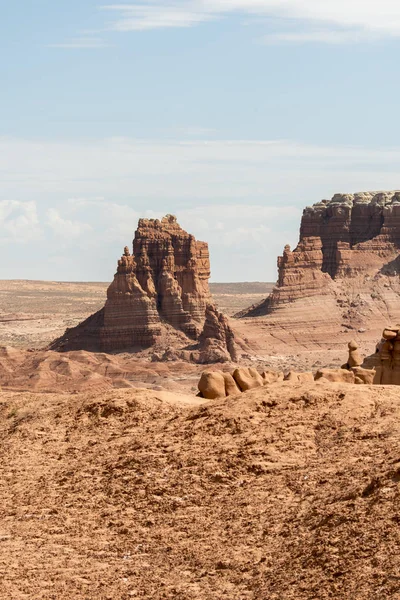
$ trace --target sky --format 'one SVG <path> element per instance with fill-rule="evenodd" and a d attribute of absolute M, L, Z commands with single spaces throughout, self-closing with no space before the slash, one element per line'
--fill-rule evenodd
<path fill-rule="evenodd" d="M 176 214 L 182 227 L 210 245 L 212 281 L 273 281 L 277 279 L 276 260 L 287 242 L 295 247 L 303 208 L 336 193 L 400 188 L 399 96 L 400 4 L 395 0 L 184 0 L 142 0 L 120 4 L 89 0 L 0 0 L 0 246 L 3 258 L 0 264 L 0 278 L 72 281 L 111 281 L 124 246 L 131 245 L 138 218 Z"/>

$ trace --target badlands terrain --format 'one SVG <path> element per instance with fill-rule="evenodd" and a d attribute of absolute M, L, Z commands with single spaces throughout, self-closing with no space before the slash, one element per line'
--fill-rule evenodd
<path fill-rule="evenodd" d="M 181 229 L 174 216 L 139 221 L 132 247 L 124 248 L 111 284 L 8 281 L 0 284 L 0 598 L 49 600 L 70 599 L 126 600 L 130 598 L 196 600 L 400 599 L 399 521 L 400 445 L 400 388 L 396 385 L 364 385 L 380 372 L 382 382 L 400 382 L 400 196 L 398 192 L 369 192 L 334 196 L 304 210 L 298 246 L 292 251 L 287 245 L 278 259 L 278 284 L 211 284 L 208 245 Z M 200 398 L 201 381 L 221 381 L 222 390 L 215 399 Z M 236 379 L 259 386 L 240 393 L 229 373 Z M 358 367 L 366 355 L 371 355 L 365 369 Z M 226 394 L 229 377 L 234 392 Z"/>

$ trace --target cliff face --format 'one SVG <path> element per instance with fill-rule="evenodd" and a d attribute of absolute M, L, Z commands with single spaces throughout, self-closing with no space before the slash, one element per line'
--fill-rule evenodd
<path fill-rule="evenodd" d="M 133 243 L 133 255 L 126 246 L 123 255 L 118 262 L 117 271 L 107 293 L 107 300 L 103 309 L 75 328 L 66 331 L 65 335 L 53 343 L 52 348 L 60 350 L 84 349 L 108 352 L 132 348 L 145 348 L 153 345 L 162 334 L 164 327 L 170 325 L 194 340 L 198 339 L 205 321 L 206 306 L 210 299 L 208 283 L 210 272 L 208 247 L 206 243 L 196 241 L 194 237 L 183 230 L 172 215 L 168 215 L 161 220 L 140 219 Z"/>
<path fill-rule="evenodd" d="M 335 195 L 331 201 L 323 201 L 305 209 L 303 215 L 300 232 L 300 243 L 312 236 L 318 237 L 321 241 L 323 258 L 322 271 L 327 273 L 334 279 L 338 277 L 349 276 L 375 269 L 400 248 L 400 192 L 381 192 L 376 194 L 370 193 L 349 194 L 345 195 L 339 194 Z"/>
<path fill-rule="evenodd" d="M 297 247 L 292 251 L 286 246 L 282 257 L 278 258 L 279 275 L 277 285 L 270 296 L 261 304 L 242 312 L 239 316 L 257 316 L 270 313 L 288 303 L 309 297 L 332 295 L 335 289 L 335 282 L 364 277 L 368 279 L 383 275 L 392 275 L 397 274 L 400 262 L 400 192 L 383 192 L 375 193 L 368 192 L 353 194 L 336 194 L 330 201 L 325 200 L 304 209 L 300 229 L 300 239 Z"/>
<path fill-rule="evenodd" d="M 157 309 L 160 314 L 165 320 L 191 337 L 197 338 L 204 322 L 205 308 L 210 296 L 208 281 L 210 274 L 210 268 L 208 246 L 205 242 L 197 242 L 193 236 L 186 233 L 178 224 L 175 217 L 169 215 L 160 221 L 140 219 L 133 243 L 133 253 L 136 265 L 135 271 L 138 282 L 148 297 L 155 300 Z"/>

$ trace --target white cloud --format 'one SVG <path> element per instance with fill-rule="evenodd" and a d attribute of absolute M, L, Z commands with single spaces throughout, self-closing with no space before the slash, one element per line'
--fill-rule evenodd
<path fill-rule="evenodd" d="M 139 212 L 128 205 L 120 203 L 107 201 L 103 198 L 72 198 L 68 200 L 67 206 L 70 213 L 91 214 L 96 214 L 96 222 L 103 233 L 104 237 L 109 241 L 121 243 L 125 240 L 130 240 L 135 230 L 139 218 L 158 218 L 160 215 L 151 210 L 143 210 Z"/>
<path fill-rule="evenodd" d="M 42 233 L 39 222 L 36 203 L 33 201 L 22 202 L 13 200 L 4 200 L 0 202 L 0 239 L 2 244 L 7 243 L 19 243 L 23 244 L 37 240 L 41 237 Z"/>
<path fill-rule="evenodd" d="M 57 209 L 51 208 L 47 211 L 47 218 L 46 223 L 57 237 L 68 239 L 74 239 L 92 230 L 92 228 L 90 224 L 62 217 Z"/>
<path fill-rule="evenodd" d="M 127 31 L 174 27 L 190 27 L 210 20 L 232 15 L 246 15 L 265 16 L 298 21 L 302 28 L 299 37 L 282 32 L 278 39 L 290 41 L 310 41 L 310 35 L 314 41 L 333 42 L 349 42 L 350 35 L 355 42 L 365 39 L 362 32 L 374 32 L 382 36 L 400 36 L 400 4 L 395 0 L 322 0 L 168 0 L 156 0 L 148 2 L 138 2 L 131 4 L 113 4 L 101 7 L 118 15 L 110 27 L 118 31 Z M 304 26 L 314 26 L 318 24 L 333 28 L 331 37 L 328 32 L 314 32 L 304 33 Z M 349 30 L 348 34 L 334 31 L 339 27 Z"/>
<path fill-rule="evenodd" d="M 276 258 L 285 243 L 296 244 L 301 211 L 303 207 L 340 192 L 399 188 L 400 147 L 372 148 L 345 146 L 320 146 L 287 140 L 226 140 L 144 141 L 132 139 L 77 140 L 58 143 L 0 137 L 0 231 L 3 242 L 36 240 L 41 243 L 31 245 L 28 259 L 32 265 L 23 272 L 17 259 L 12 270 L 9 263 L 0 269 L 0 276 L 109 280 L 124 246 L 130 245 L 139 217 L 160 217 L 167 213 L 176 214 L 182 227 L 210 244 L 214 280 L 256 279 L 273 280 L 276 275 Z M 48 257 L 60 254 L 54 244 L 55 236 L 70 256 L 68 269 L 61 274 L 49 263 L 45 272 Z M 82 261 L 82 254 L 97 257 L 94 261 Z"/>
<path fill-rule="evenodd" d="M 281 253 L 284 243 L 295 243 L 301 212 L 299 208 L 291 206 L 270 206 L 250 204 L 239 204 L 223 205 L 215 204 L 211 206 L 199 206 L 191 208 L 182 208 L 175 211 L 180 225 L 199 239 L 209 243 L 214 280 L 233 280 L 243 278 L 275 279 L 276 271 L 276 256 Z M 91 271 L 83 278 L 94 277 L 93 268 L 99 273 L 97 278 L 106 280 L 111 278 L 116 262 L 125 245 L 131 246 L 139 217 L 160 218 L 168 211 L 136 211 L 127 205 L 94 198 L 70 198 L 59 210 L 49 209 L 48 214 L 48 223 L 63 243 L 63 248 L 68 250 L 68 260 L 62 263 L 64 270 L 73 268 L 73 254 L 77 247 L 76 242 L 77 235 L 86 234 L 79 241 L 79 254 L 96 256 L 96 261 L 87 266 Z M 52 257 L 51 264 L 57 267 L 61 255 L 56 254 Z M 79 222 L 77 222 L 73 215 L 79 215 Z M 65 280 L 61 271 L 57 275 Z M 272 259 L 268 265 L 267 255 Z M 232 258 L 227 263 L 227 256 Z"/>
<path fill-rule="evenodd" d="M 179 222 L 183 228 L 191 232 L 198 238 L 209 242 L 211 247 L 215 249 L 215 255 L 225 251 L 230 248 L 256 247 L 265 251 L 271 244 L 271 239 L 278 231 L 280 238 L 279 246 L 287 228 L 291 229 L 292 224 L 297 229 L 301 216 L 301 208 L 294 206 L 286 205 L 258 205 L 250 204 L 242 204 L 202 206 L 180 210 L 177 214 Z"/>
<path fill-rule="evenodd" d="M 377 149 L 347 146 L 320 146 L 287 140 L 269 141 L 244 140 L 184 141 L 144 141 L 132 139 L 110 139 L 87 141 L 46 142 L 0 137 L 0 170 L 2 182 L 0 200 L 15 197 L 22 201 L 40 197 L 42 203 L 70 197 L 115 198 L 137 212 L 150 207 L 154 211 L 162 204 L 190 201 L 191 205 L 226 201 L 237 203 L 276 197 L 289 199 L 295 197 L 301 203 L 304 193 L 327 194 L 341 190 L 354 190 L 398 187 L 399 147 Z"/>

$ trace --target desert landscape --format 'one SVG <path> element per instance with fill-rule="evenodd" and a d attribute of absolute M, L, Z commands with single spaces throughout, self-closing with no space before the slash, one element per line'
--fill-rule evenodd
<path fill-rule="evenodd" d="M 210 260 L 207 245 L 182 229 L 174 216 L 139 221 L 132 248 L 125 247 L 111 284 L 26 281 L 1 281 L 0 414 L 1 455 L 0 590 L 2 598 L 70 599 L 79 598 L 129 599 L 134 598 L 228 599 L 399 598 L 398 506 L 400 473 L 398 425 L 400 390 L 400 291 L 397 263 L 400 250 L 397 191 L 336 196 L 303 211 L 298 247 L 292 251 L 287 245 L 278 261 L 278 283 L 209 284 Z"/>
<path fill-rule="evenodd" d="M 400 42 L 400 2 L 348 0 L 135 0 L 119 3 L 84 0 L 31 1 L 1 2 L 0 116 L 0 600 L 400 600 L 400 218 L 397 47 Z"/>
<path fill-rule="evenodd" d="M 109 283 L 104 282 L 63 282 L 12 280 L 0 280 L 0 345 L 27 348 L 44 348 L 57 337 L 63 334 L 66 328 L 73 327 L 101 308 L 104 304 Z M 274 283 L 248 282 L 244 283 L 210 283 L 210 290 L 217 305 L 226 314 L 230 316 L 254 304 L 261 302 L 272 290 Z"/>

